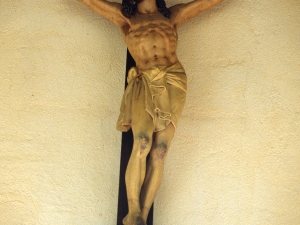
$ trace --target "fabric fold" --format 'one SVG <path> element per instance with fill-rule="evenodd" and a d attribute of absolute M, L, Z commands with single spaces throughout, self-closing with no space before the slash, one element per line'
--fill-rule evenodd
<path fill-rule="evenodd" d="M 184 69 L 179 62 L 169 67 L 161 66 L 153 67 L 138 74 L 137 68 L 133 67 L 129 70 L 127 79 L 128 85 L 124 93 L 121 104 L 119 117 L 116 128 L 120 131 L 127 131 L 131 128 L 132 110 L 145 110 L 149 113 L 153 120 L 154 128 L 154 132 L 162 130 L 171 122 L 174 126 L 176 128 L 179 117 L 180 117 L 185 100 L 187 87 L 187 78 Z M 134 109 L 132 103 L 138 98 L 139 103 L 134 105 Z"/>

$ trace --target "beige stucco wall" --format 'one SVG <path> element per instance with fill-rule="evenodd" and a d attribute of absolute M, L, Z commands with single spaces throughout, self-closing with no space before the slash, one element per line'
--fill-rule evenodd
<path fill-rule="evenodd" d="M 300 225 L 300 4 L 299 0 L 227 0 L 219 6 L 201 15 L 180 27 L 178 55 L 185 68 L 189 77 L 187 103 L 168 157 L 163 183 L 156 200 L 154 225 L 181 225 L 192 224 L 215 225 Z M 74 0 L 41 0 L 22 1 L 11 0 L 0 2 L 0 205 L 0 225 L 116 225 L 120 146 L 121 134 L 114 129 L 124 84 L 126 49 L 117 28 Z M 167 5 L 180 2 L 174 0 Z"/>

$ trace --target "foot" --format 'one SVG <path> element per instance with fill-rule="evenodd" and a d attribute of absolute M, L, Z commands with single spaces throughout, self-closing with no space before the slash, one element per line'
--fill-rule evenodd
<path fill-rule="evenodd" d="M 137 214 L 139 215 L 129 215 L 129 214 L 122 220 L 124 221 L 122 221 L 124 225 L 146 225 L 146 224 L 142 218 L 141 215 Z"/>

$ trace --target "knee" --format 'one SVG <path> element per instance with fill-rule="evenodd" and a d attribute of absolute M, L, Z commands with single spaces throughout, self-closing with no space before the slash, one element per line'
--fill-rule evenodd
<path fill-rule="evenodd" d="M 154 152 L 153 150 L 154 157 L 161 160 L 165 158 L 167 153 L 168 147 L 167 143 L 163 141 L 164 142 L 161 142 L 157 143 L 154 147 Z"/>
<path fill-rule="evenodd" d="M 143 155 L 148 153 L 151 147 L 152 141 L 152 137 L 151 135 L 144 132 L 140 132 L 134 139 L 135 139 L 135 144 L 136 146 L 139 150 L 140 155 Z"/>

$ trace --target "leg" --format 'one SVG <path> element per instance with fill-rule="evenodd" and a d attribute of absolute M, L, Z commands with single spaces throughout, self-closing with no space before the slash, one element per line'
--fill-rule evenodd
<path fill-rule="evenodd" d="M 125 178 L 127 193 L 128 203 L 128 207 L 129 211 L 126 219 L 133 217 L 129 221 L 123 220 L 124 224 L 131 224 L 129 225 L 136 224 L 133 222 L 128 222 L 137 219 L 138 216 L 139 218 L 141 213 L 140 204 L 140 194 L 142 183 L 144 179 L 146 167 L 146 158 L 150 150 L 152 141 L 152 134 L 144 132 L 134 132 L 134 142 L 132 152 L 128 164 L 126 171 Z"/>
<path fill-rule="evenodd" d="M 150 158 L 147 167 L 147 171 L 144 183 L 141 192 L 141 199 L 140 201 L 142 209 L 142 218 L 146 221 L 150 209 L 152 205 L 157 192 L 161 183 L 162 177 L 167 151 L 173 138 L 175 130 L 175 127 L 170 123 L 165 129 L 156 133 L 154 138 L 152 147 L 150 153 Z M 176 116 L 176 122 L 179 119 L 183 109 L 185 100 L 185 92 L 178 88 L 168 84 L 167 88 L 168 90 L 171 109 L 173 116 Z"/>
<path fill-rule="evenodd" d="M 126 187 L 127 191 L 128 205 L 128 214 L 123 220 L 123 225 L 145 225 L 145 223 L 141 216 L 140 199 L 141 186 L 144 180 L 146 168 L 146 158 L 151 148 L 152 142 L 152 136 L 154 128 L 153 121 L 150 115 L 145 111 L 143 93 L 143 86 L 139 85 L 142 82 L 136 82 L 137 87 L 135 90 L 134 99 L 132 99 L 132 118 L 131 125 L 133 133 L 134 140 L 132 152 L 127 166 L 125 177 Z"/>
<path fill-rule="evenodd" d="M 134 142 L 132 152 L 128 164 L 126 171 L 125 178 L 127 193 L 128 203 L 128 207 L 129 211 L 128 214 L 122 222 L 126 225 L 143 225 L 145 224 L 141 218 L 140 198 L 140 194 L 142 183 L 144 179 L 146 168 L 146 158 L 150 150 L 152 142 L 152 130 L 148 131 L 145 129 L 140 129 L 140 127 L 135 127 L 137 128 L 133 128 Z"/>
<path fill-rule="evenodd" d="M 142 218 L 146 221 L 150 209 L 152 205 L 157 192 L 161 183 L 166 155 L 175 131 L 173 124 L 169 124 L 166 129 L 155 133 L 155 136 L 153 140 L 153 144 L 150 153 L 150 157 L 149 161 L 147 165 L 147 171 L 144 183 L 142 188 L 141 195 L 140 203 L 142 208 Z"/>

